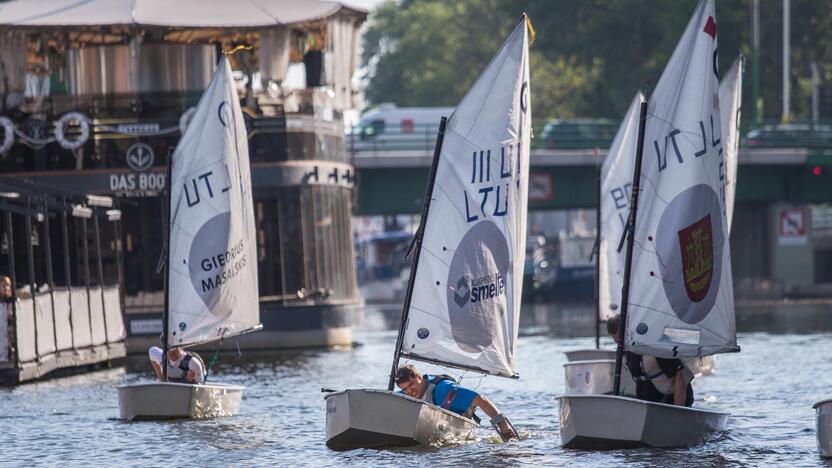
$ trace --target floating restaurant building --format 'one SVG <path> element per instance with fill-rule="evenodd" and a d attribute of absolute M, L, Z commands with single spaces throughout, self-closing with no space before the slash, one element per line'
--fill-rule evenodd
<path fill-rule="evenodd" d="M 351 220 L 355 174 L 344 147 L 343 110 L 352 108 L 356 96 L 351 79 L 356 67 L 358 31 L 367 13 L 332 2 L 181 0 L 166 3 L 155 0 L 26 1 L 14 0 L 0 4 L 0 175 L 53 187 L 120 198 L 123 223 L 118 241 L 123 257 L 125 322 L 131 351 L 140 352 L 159 341 L 163 278 L 157 267 L 166 235 L 166 170 L 169 159 L 222 52 L 237 49 L 230 57 L 248 130 L 257 223 L 260 305 L 264 331 L 240 338 L 240 347 L 263 349 L 283 347 L 344 345 L 352 343 L 351 326 L 362 308 L 356 285 Z M 291 87 L 290 70 L 305 73 L 305 85 Z M 193 196 L 213 187 L 193 187 Z"/>
<path fill-rule="evenodd" d="M 0 263 L 5 281 L 11 280 L 11 288 L 0 286 L 0 361 L 0 384 L 15 384 L 61 373 L 70 373 L 108 366 L 126 355 L 125 332 L 123 317 L 122 262 L 119 246 L 121 213 L 111 198 L 60 191 L 0 177 Z"/>

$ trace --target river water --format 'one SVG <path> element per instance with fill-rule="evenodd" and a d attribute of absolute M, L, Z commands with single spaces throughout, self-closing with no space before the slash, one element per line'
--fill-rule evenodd
<path fill-rule="evenodd" d="M 211 421 L 154 422 L 128 423 L 117 420 L 118 408 L 114 385 L 150 379 L 152 373 L 142 358 L 135 358 L 128 367 L 0 389 L 0 465 L 123 466 L 326 466 L 479 465 L 688 466 L 823 466 L 816 452 L 813 401 L 832 397 L 831 331 L 805 334 L 758 332 L 739 333 L 741 353 L 718 356 L 715 374 L 695 379 L 696 404 L 732 413 L 727 432 L 717 440 L 701 446 L 672 450 L 639 449 L 597 452 L 560 449 L 555 394 L 563 392 L 564 351 L 595 345 L 591 337 L 570 337 L 561 312 L 555 307 L 540 305 L 529 308 L 518 344 L 519 381 L 466 374 L 463 383 L 489 396 L 523 433 L 523 439 L 500 444 L 483 421 L 476 441 L 453 447 L 333 452 L 324 446 L 325 405 L 320 387 L 338 388 L 385 387 L 395 340 L 395 314 L 368 309 L 363 325 L 354 330 L 358 346 L 351 349 L 298 351 L 222 356 L 216 379 L 247 386 L 240 415 Z M 819 308 L 824 317 L 830 307 Z M 425 371 L 433 368 L 415 363 Z"/>

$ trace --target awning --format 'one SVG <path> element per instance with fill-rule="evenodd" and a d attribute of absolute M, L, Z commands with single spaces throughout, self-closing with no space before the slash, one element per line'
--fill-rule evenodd
<path fill-rule="evenodd" d="M 271 26 L 289 25 L 322 20 L 342 12 L 366 16 L 365 11 L 334 2 L 319 0 L 136 0 L 14 0 L 0 3 L 0 27 L 39 28 L 66 27 L 93 27 L 111 25 L 182 28 L 267 28 Z"/>

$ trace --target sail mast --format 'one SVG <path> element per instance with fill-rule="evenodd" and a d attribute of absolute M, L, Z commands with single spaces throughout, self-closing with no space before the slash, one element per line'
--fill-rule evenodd
<path fill-rule="evenodd" d="M 596 349 L 600 349 L 600 316 L 601 312 L 600 295 L 600 260 L 601 238 L 601 224 L 602 220 L 601 211 L 601 171 L 600 156 L 596 147 L 596 193 L 597 197 L 596 216 L 596 236 L 594 249 L 595 261 L 595 282 L 594 287 L 596 311 L 595 312 L 595 341 Z"/>
<path fill-rule="evenodd" d="M 628 221 L 625 229 L 627 233 L 627 247 L 625 261 L 625 266 L 622 290 L 621 310 L 617 344 L 614 377 L 614 395 L 620 395 L 621 372 L 624 350 L 624 344 L 629 297 L 629 288 L 634 244 L 634 240 L 640 184 L 640 180 L 647 109 L 648 104 L 646 100 L 641 102 L 640 111 L 637 144 L 632 187 L 631 204 Z"/>
<path fill-rule="evenodd" d="M 421 249 L 422 238 L 426 223 L 436 177 L 437 168 L 444 138 L 445 129 L 447 121 L 447 117 L 442 117 L 440 121 L 434 153 L 419 226 L 414 237 L 413 245 L 415 249 L 404 302 L 399 330 L 388 385 L 388 390 L 393 391 L 395 383 L 395 377 L 399 362 L 412 295 Z"/>
<path fill-rule="evenodd" d="M 172 171 L 173 159 L 172 153 L 169 153 L 167 174 L 166 177 L 166 206 L 167 216 L 166 225 L 167 237 L 164 249 L 164 306 L 162 318 L 163 336 L 163 353 L 160 365 L 162 367 L 163 379 L 166 383 L 168 381 L 167 362 L 167 356 L 169 348 L 168 342 L 169 332 L 169 306 L 170 258 L 171 222 L 172 217 L 171 196 Z"/>

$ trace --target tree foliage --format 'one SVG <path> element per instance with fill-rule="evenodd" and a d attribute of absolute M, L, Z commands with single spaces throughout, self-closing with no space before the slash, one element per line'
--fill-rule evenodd
<path fill-rule="evenodd" d="M 524 11 L 529 13 L 538 38 L 529 50 L 535 115 L 544 118 L 581 116 L 619 118 L 638 89 L 649 89 L 658 79 L 698 0 L 456 0 L 452 2 L 441 0 L 388 0 L 372 12 L 364 38 L 362 60 L 368 71 L 366 97 L 371 103 L 392 102 L 404 106 L 428 106 L 455 105 L 491 58 Z M 791 42 L 792 114 L 804 118 L 810 114 L 810 63 L 817 62 L 824 80 L 832 82 L 832 0 L 792 0 Z M 766 118 L 781 116 L 782 77 L 782 3 L 773 1 L 761 2 L 760 89 Z M 748 61 L 744 95 L 745 116 L 751 115 L 751 0 L 721 0 L 716 3 L 721 70 L 726 70 L 742 50 Z"/>

